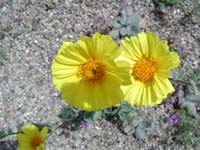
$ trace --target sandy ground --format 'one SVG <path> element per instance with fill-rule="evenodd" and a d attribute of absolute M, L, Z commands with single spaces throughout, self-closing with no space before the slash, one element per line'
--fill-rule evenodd
<path fill-rule="evenodd" d="M 56 54 L 59 47 L 63 41 L 76 41 L 80 36 L 84 34 L 82 31 L 85 26 L 89 26 L 98 16 L 103 15 L 107 18 L 111 16 L 116 16 L 119 10 L 124 4 L 131 4 L 142 18 L 143 27 L 158 34 L 161 38 L 171 40 L 173 45 L 177 46 L 181 43 L 187 44 L 187 51 L 183 55 L 184 61 L 189 61 L 192 68 L 198 68 L 199 64 L 199 55 L 195 53 L 195 50 L 199 51 L 200 43 L 200 19 L 195 16 L 187 18 L 183 17 L 189 12 L 192 1 L 185 0 L 184 5 L 176 5 L 168 9 L 165 15 L 161 16 L 154 12 L 155 8 L 151 0 L 146 0 L 142 1 L 138 0 L 133 1 L 129 0 L 124 1 L 118 0 L 104 0 L 98 1 L 80 0 L 0 0 L 0 48 L 7 50 L 7 60 L 0 67 L 0 128 L 4 130 L 10 128 L 15 131 L 20 130 L 21 126 L 34 122 L 39 123 L 48 123 L 56 124 L 60 121 L 57 116 L 65 104 L 60 98 L 53 86 L 51 80 L 51 72 L 50 67 L 53 59 Z M 131 135 L 124 135 L 110 122 L 104 120 L 90 124 L 86 129 L 82 129 L 78 131 L 68 131 L 67 135 L 59 135 L 59 131 L 54 133 L 47 141 L 47 150 L 68 150 L 72 149 L 103 150 L 112 149 L 119 150 L 123 149 L 132 150 L 139 149 L 143 150 L 186 149 L 186 147 L 171 143 L 171 147 L 168 143 L 162 144 L 159 143 L 159 139 L 166 138 L 163 134 L 162 129 L 166 127 L 163 125 L 157 128 L 156 138 L 148 138 L 143 141 L 138 141 Z M 151 114 L 155 122 L 159 122 L 159 118 L 166 115 L 163 106 L 156 108 L 141 108 L 145 115 Z M 16 149 L 15 137 L 8 137 L 0 141 L 0 147 L 4 147 L 4 149 Z"/>

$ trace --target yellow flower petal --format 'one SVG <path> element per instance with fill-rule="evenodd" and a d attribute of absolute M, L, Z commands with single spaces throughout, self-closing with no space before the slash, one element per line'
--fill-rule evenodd
<path fill-rule="evenodd" d="M 138 106 L 140 102 L 140 98 L 143 90 L 143 84 L 141 82 L 137 81 L 138 82 L 134 82 L 134 84 L 127 86 L 123 86 L 122 88 L 125 94 L 125 101 L 126 101 L 132 105 L 134 105 Z"/>
<path fill-rule="evenodd" d="M 70 105 L 74 106 L 80 109 L 83 109 L 88 111 L 92 111 L 116 105 L 123 97 L 123 94 L 120 88 L 115 88 L 119 83 L 121 81 L 116 79 L 110 75 L 108 75 L 104 80 L 104 81 L 100 83 L 93 86 L 92 86 L 88 84 L 83 81 L 81 81 L 75 85 L 76 84 L 67 84 L 63 86 L 62 93 L 62 98 L 67 101 Z M 106 88 L 109 86 L 111 88 Z M 114 93 L 116 94 L 111 94 Z M 81 98 L 81 102 L 80 100 Z"/>
<path fill-rule="evenodd" d="M 165 40 L 160 40 L 162 41 L 157 41 L 157 42 L 154 48 L 151 52 L 150 57 L 154 59 L 159 59 L 159 57 L 165 55 L 169 54 L 169 46 L 167 45 L 167 41 Z"/>
<path fill-rule="evenodd" d="M 45 139 L 48 131 L 48 127 L 44 127 L 40 133 L 38 129 L 36 126 L 32 125 L 27 125 L 23 127 L 22 128 L 23 133 L 18 133 L 16 136 L 17 139 L 19 144 L 18 150 L 44 150 L 45 143 Z"/>
<path fill-rule="evenodd" d="M 65 41 L 67 42 L 63 42 L 63 43 L 59 50 L 58 49 L 58 53 L 65 52 L 63 51 L 67 50 L 67 47 L 73 43 L 69 42 Z"/>
<path fill-rule="evenodd" d="M 178 53 L 172 52 L 169 53 L 163 56 L 161 55 L 158 59 L 157 57 L 157 61 L 159 64 L 159 70 L 168 70 L 173 69 L 177 67 L 178 67 L 178 66 L 180 62 L 179 58 L 177 54 Z"/>
<path fill-rule="evenodd" d="M 43 127 L 43 128 L 40 133 L 40 136 L 43 138 L 41 139 L 45 139 L 47 135 L 48 131 L 48 127 L 47 126 Z"/>
<path fill-rule="evenodd" d="M 150 32 L 142 32 L 135 36 L 129 38 L 125 38 L 121 43 L 120 50 L 123 51 L 121 56 L 118 59 L 118 61 L 123 60 L 127 61 L 130 65 L 130 71 L 132 84 L 127 86 L 123 86 L 123 90 L 125 95 L 125 101 L 129 102 L 130 104 L 138 106 L 142 105 L 147 106 L 152 106 L 161 103 L 163 99 L 167 97 L 168 94 L 174 91 L 173 87 L 169 81 L 168 78 L 170 74 L 170 70 L 177 67 L 180 62 L 178 55 L 174 52 L 169 52 L 169 48 L 166 40 L 159 41 L 158 37 L 154 34 Z"/>
<path fill-rule="evenodd" d="M 139 45 L 137 45 L 137 41 L 139 41 L 135 38 L 131 38 L 131 40 L 127 38 L 124 39 L 126 40 L 122 40 L 121 43 L 120 48 L 122 55 L 126 60 L 124 61 L 133 62 L 131 61 L 136 61 L 140 58 L 142 57 L 142 53 L 139 50 Z M 132 50 L 133 48 L 134 50 L 134 51 Z"/>
<path fill-rule="evenodd" d="M 17 150 L 32 150 L 30 146 L 26 145 L 25 145 L 18 147 Z"/>
<path fill-rule="evenodd" d="M 130 73 L 129 75 L 130 66 L 127 62 L 123 61 L 117 61 L 116 64 L 118 68 L 117 72 L 116 73 L 121 80 L 123 84 L 123 85 L 127 85 L 131 84 Z M 123 72 L 119 71 L 121 70 L 126 70 Z"/>
<path fill-rule="evenodd" d="M 155 49 L 156 45 L 157 47 L 158 37 L 156 35 L 150 32 L 148 32 L 146 33 L 147 39 L 148 50 L 149 56 L 150 56 Z"/>
<path fill-rule="evenodd" d="M 26 144 L 30 142 L 30 139 L 26 137 L 28 136 L 20 133 L 16 135 L 16 137 L 20 144 Z"/>
<path fill-rule="evenodd" d="M 120 61 L 116 61 L 120 54 L 120 51 L 117 45 L 110 36 L 106 35 L 102 35 L 99 33 L 95 33 L 92 38 L 84 36 L 80 38 L 77 42 L 71 44 L 65 48 L 66 50 L 58 54 L 55 58 L 52 64 L 52 75 L 53 83 L 58 91 L 60 91 L 62 97 L 64 101 L 77 108 L 85 110 L 92 111 L 103 109 L 115 105 L 123 99 L 123 94 L 121 89 L 121 85 L 126 84 L 130 84 L 129 65 L 125 62 Z"/>
<path fill-rule="evenodd" d="M 33 125 L 29 125 L 22 127 L 23 134 L 24 133 L 28 135 L 32 135 L 39 134 L 39 132 L 37 127 Z"/>
<path fill-rule="evenodd" d="M 108 56 L 112 58 L 113 59 L 115 59 L 118 55 L 119 57 L 120 53 L 118 49 L 118 47 L 111 37 L 107 35 L 102 35 L 99 33 L 95 33 L 93 37 L 94 39 L 92 43 L 93 43 L 93 49 L 90 50 L 94 51 L 92 50 L 95 49 L 97 54 L 96 57 L 102 57 L 102 56 L 106 57 Z"/>
<path fill-rule="evenodd" d="M 143 57 L 149 57 L 149 52 L 148 41 L 147 37 L 148 38 L 146 33 L 143 32 L 137 35 L 138 37 L 138 42 L 139 40 L 138 44 L 139 43 L 138 45 L 140 45 L 140 50 L 142 54 Z"/>

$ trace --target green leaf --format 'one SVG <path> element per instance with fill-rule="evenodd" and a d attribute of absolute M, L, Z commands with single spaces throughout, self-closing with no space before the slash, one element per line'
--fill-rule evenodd
<path fill-rule="evenodd" d="M 136 27 L 134 28 L 140 28 L 139 24 L 140 22 L 139 16 L 134 12 L 133 11 L 131 15 L 128 15 L 127 25 L 131 25 Z"/>
<path fill-rule="evenodd" d="M 12 131 L 13 130 L 9 128 L 8 131 L 8 135 L 15 133 Z"/>
<path fill-rule="evenodd" d="M 120 25 L 121 23 L 124 27 L 127 23 L 127 18 L 124 18 L 120 17 L 119 19 Z"/>
<path fill-rule="evenodd" d="M 110 27 L 119 28 L 121 27 L 121 25 L 118 21 L 118 20 L 113 19 L 109 21 L 108 24 Z"/>
<path fill-rule="evenodd" d="M 74 118 L 78 116 L 78 112 L 73 109 L 72 107 L 68 106 L 67 108 L 66 106 L 58 116 L 62 121 L 66 121 Z"/>
<path fill-rule="evenodd" d="M 166 9 L 166 4 L 164 3 L 158 3 L 159 9 L 160 12 L 164 13 Z"/>
<path fill-rule="evenodd" d="M 126 25 L 127 21 L 127 13 L 125 9 L 122 9 L 120 13 L 120 16 L 119 21 L 122 25 Z"/>
<path fill-rule="evenodd" d="M 135 128 L 143 121 L 143 118 L 139 117 L 134 119 L 133 119 L 131 123 L 123 129 L 124 133 L 128 134 L 129 135 L 135 132 Z"/>
<path fill-rule="evenodd" d="M 173 5 L 178 3 L 182 1 L 180 0 L 166 0 L 167 5 Z"/>
<path fill-rule="evenodd" d="M 199 94 L 198 89 L 195 82 L 191 79 L 190 82 L 193 88 L 195 95 L 198 95 Z"/>
<path fill-rule="evenodd" d="M 200 16 L 200 4 L 198 4 L 192 9 L 192 13 L 196 15 Z"/>
<path fill-rule="evenodd" d="M 94 121 L 104 118 L 105 116 L 103 112 L 104 111 L 96 111 L 94 114 L 93 119 Z"/>
<path fill-rule="evenodd" d="M 111 37 L 115 40 L 119 39 L 119 30 L 113 30 L 109 32 L 110 36 L 113 36 Z"/>
<path fill-rule="evenodd" d="M 185 101 L 181 106 L 181 108 L 185 109 L 190 116 L 196 117 L 197 116 L 197 112 L 196 109 L 195 104 L 191 102 Z"/>
<path fill-rule="evenodd" d="M 127 26 L 128 36 L 133 36 L 139 33 L 140 31 L 139 24 L 138 27 L 135 23 L 135 25 L 131 25 Z"/>
<path fill-rule="evenodd" d="M 144 126 L 145 131 L 147 131 L 152 128 L 152 124 L 153 125 L 151 120 L 145 120 L 142 122 L 143 128 Z"/>
<path fill-rule="evenodd" d="M 104 114 L 103 111 L 89 112 L 85 111 L 83 115 L 84 120 L 88 122 L 93 122 L 98 120 L 104 118 Z"/>
<path fill-rule="evenodd" d="M 133 107 L 130 105 L 126 103 L 121 103 L 120 108 L 118 114 L 119 115 L 119 119 L 122 121 L 127 120 L 127 119 L 129 115 L 133 110 Z"/>
<path fill-rule="evenodd" d="M 7 52 L 7 50 L 2 48 L 1 46 L 0 48 L 0 65 L 3 65 L 6 58 Z"/>
<path fill-rule="evenodd" d="M 184 68 L 180 68 L 182 69 L 179 69 L 176 75 L 175 79 L 182 79 L 184 77 L 185 73 L 185 72 Z"/>
<path fill-rule="evenodd" d="M 192 102 L 199 103 L 200 103 L 200 95 L 191 95 L 193 96 L 188 96 L 187 99 L 188 100 Z"/>
<path fill-rule="evenodd" d="M 123 38 L 125 36 L 128 35 L 128 32 L 126 28 L 125 27 L 121 27 L 123 28 L 120 28 L 120 33 Z"/>
<path fill-rule="evenodd" d="M 83 115 L 84 120 L 88 122 L 93 122 L 94 121 L 93 118 L 95 112 L 89 112 L 85 111 Z"/>
<path fill-rule="evenodd" d="M 0 130 L 0 139 L 1 139 L 7 136 L 7 134 L 3 131 Z"/>
<path fill-rule="evenodd" d="M 144 140 L 146 136 L 146 133 L 143 127 L 141 126 L 142 127 L 138 126 L 135 131 L 135 137 L 139 140 Z"/>
<path fill-rule="evenodd" d="M 179 101 L 178 102 L 179 105 L 183 104 L 185 101 L 185 99 L 184 94 L 185 94 L 183 90 L 181 89 L 179 90 L 178 91 L 178 95 L 177 93 Z"/>

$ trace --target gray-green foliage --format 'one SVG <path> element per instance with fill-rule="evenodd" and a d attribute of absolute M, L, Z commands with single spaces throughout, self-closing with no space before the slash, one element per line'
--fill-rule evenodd
<path fill-rule="evenodd" d="M 118 123 L 120 125 L 124 124 L 129 118 L 130 114 L 134 112 L 133 107 L 126 103 L 121 103 L 121 104 L 115 107 L 109 108 L 103 110 L 97 111 L 90 111 L 92 112 L 84 111 L 80 111 L 73 108 L 69 106 L 65 107 L 62 111 L 58 116 L 64 124 L 69 124 L 66 126 L 65 127 L 69 129 L 74 130 L 78 129 L 83 121 L 89 122 L 93 122 L 99 120 L 104 119 L 104 118 L 110 121 Z"/>
<path fill-rule="evenodd" d="M 89 112 L 85 111 L 83 114 L 83 119 L 88 122 L 92 122 L 96 121 L 105 117 L 105 113 L 104 115 L 103 111 Z"/>
<path fill-rule="evenodd" d="M 135 10 L 130 6 L 127 6 L 121 10 L 118 16 L 112 19 L 108 22 L 108 26 L 114 29 L 110 32 L 110 33 L 112 37 L 116 40 L 118 40 L 126 36 L 132 36 L 136 34 L 140 31 L 140 23 L 139 25 L 140 20 L 138 15 L 137 15 Z"/>
<path fill-rule="evenodd" d="M 62 112 L 57 116 L 63 121 L 67 121 L 73 118 L 76 118 L 78 116 L 78 112 L 76 110 L 69 106 L 68 106 L 64 108 L 63 108 Z"/>
<path fill-rule="evenodd" d="M 196 108 L 194 103 L 187 101 L 183 102 L 183 104 L 181 106 L 181 108 L 185 109 L 190 116 L 197 117 L 197 113 Z"/>
<path fill-rule="evenodd" d="M 200 89 L 200 71 L 198 68 L 197 70 L 193 70 L 191 74 L 188 78 L 190 79 L 189 81 L 190 85 L 187 86 L 186 95 L 185 93 L 186 97 L 186 100 L 194 103 L 200 103 L 200 91 L 199 93 Z"/>
<path fill-rule="evenodd" d="M 1 47 L 0 48 L 0 65 L 4 64 L 5 58 L 6 60 L 7 50 Z"/>
<path fill-rule="evenodd" d="M 123 102 L 118 105 L 118 106 L 98 111 L 90 111 L 92 112 L 84 111 L 79 111 L 69 106 L 63 109 L 63 111 L 57 116 L 63 121 L 65 128 L 72 130 L 75 130 L 80 128 L 81 122 L 85 121 L 88 122 L 94 122 L 98 120 L 105 119 L 117 125 L 121 131 L 122 130 L 125 134 L 129 135 L 133 135 L 139 140 L 144 140 L 146 137 L 147 133 L 153 126 L 153 121 L 150 119 L 145 118 L 141 117 L 135 117 L 134 113 L 135 113 L 134 109 L 135 108 L 130 105 L 127 103 Z"/>
<path fill-rule="evenodd" d="M 200 16 L 200 3 L 197 3 L 193 8 L 191 12 L 196 15 Z"/>
<path fill-rule="evenodd" d="M 198 119 L 195 119 L 188 115 L 187 111 L 183 109 L 182 109 L 177 112 L 180 120 L 178 126 L 175 126 L 173 127 L 177 129 L 175 130 L 171 130 L 173 131 L 172 134 L 174 141 L 179 144 L 188 145 L 192 145 L 194 147 L 198 147 L 200 146 L 199 143 L 200 139 L 199 124 L 200 123 Z"/>
<path fill-rule="evenodd" d="M 144 140 L 146 137 L 147 133 L 151 128 L 152 130 L 153 124 L 152 120 L 148 119 L 145 119 L 141 117 L 136 117 L 138 118 L 133 118 L 133 119 L 123 130 L 125 134 L 131 135 L 131 134 L 135 135 L 135 137 L 139 140 Z"/>
<path fill-rule="evenodd" d="M 64 108 L 63 108 L 61 113 L 58 116 L 61 120 L 63 123 L 62 127 L 70 130 L 78 130 L 81 124 L 82 120 L 82 111 L 79 111 L 69 106 L 68 106 Z"/>
<path fill-rule="evenodd" d="M 99 120 L 104 118 L 109 120 L 110 118 L 112 122 L 113 121 L 117 121 L 116 120 L 121 123 L 121 124 L 127 120 L 129 116 L 133 111 L 133 107 L 128 104 L 124 102 L 123 103 L 119 103 L 121 104 L 117 106 L 112 108 L 108 108 L 103 110 L 90 112 L 84 111 L 83 114 L 83 120 L 91 122 Z"/>
<path fill-rule="evenodd" d="M 163 13 L 165 12 L 166 8 L 175 4 L 182 2 L 184 0 L 153 0 L 154 4 L 157 6 L 159 11 Z"/>
<path fill-rule="evenodd" d="M 44 2 L 46 6 L 47 11 L 49 9 L 53 9 L 58 1 L 59 0 L 48 0 L 44 1 Z"/>

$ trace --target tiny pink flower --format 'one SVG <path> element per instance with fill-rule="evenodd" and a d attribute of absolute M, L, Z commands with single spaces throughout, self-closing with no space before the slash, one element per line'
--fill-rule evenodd
<path fill-rule="evenodd" d="M 99 20 L 101 25 L 104 25 L 106 22 L 106 20 L 104 16 L 99 16 L 98 19 Z"/>
<path fill-rule="evenodd" d="M 176 104 L 178 101 L 176 97 L 172 98 L 172 104 Z"/>
<path fill-rule="evenodd" d="M 84 129 L 88 127 L 88 126 L 87 122 L 83 121 L 81 124 L 81 128 L 85 128 Z"/>
<path fill-rule="evenodd" d="M 89 32 L 88 27 L 84 27 L 82 30 L 83 32 L 87 34 Z"/>
<path fill-rule="evenodd" d="M 178 46 L 178 50 L 181 52 L 184 52 L 185 48 L 186 50 L 186 45 L 185 44 L 181 44 Z"/>
<path fill-rule="evenodd" d="M 175 125 L 177 125 L 179 123 L 179 119 L 177 115 L 175 114 L 174 114 L 170 116 L 169 120 L 170 124 Z"/>

